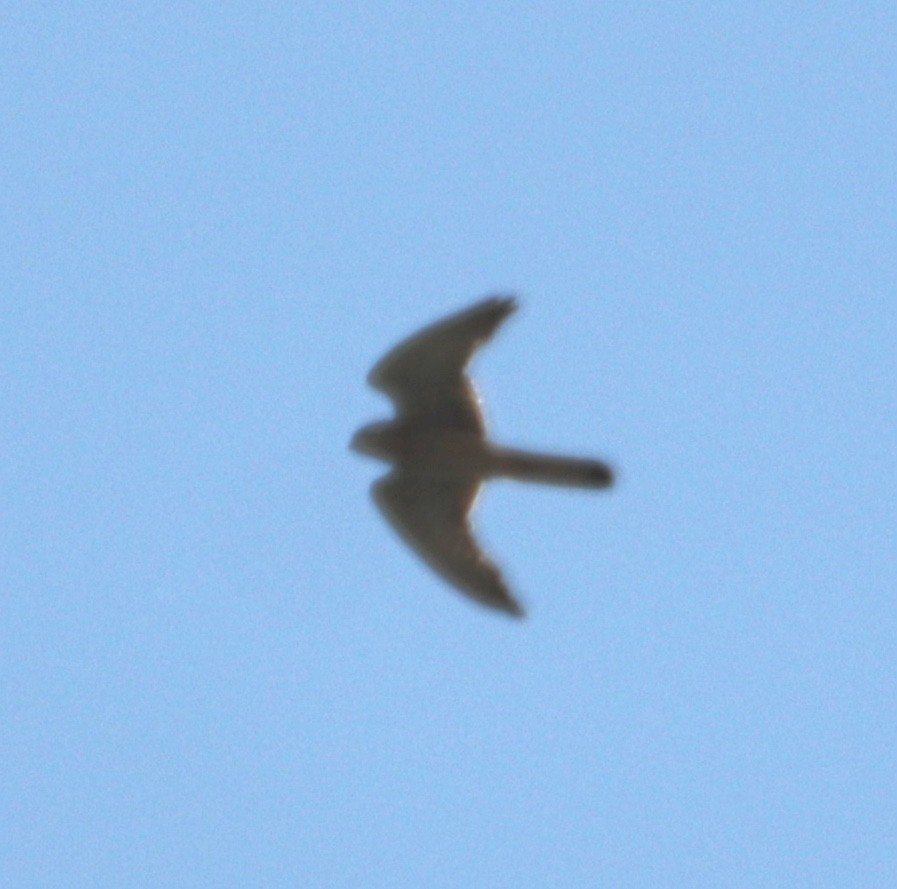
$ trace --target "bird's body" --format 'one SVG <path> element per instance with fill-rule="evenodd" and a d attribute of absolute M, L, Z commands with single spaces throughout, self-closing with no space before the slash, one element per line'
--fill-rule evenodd
<path fill-rule="evenodd" d="M 495 478 L 504 478 L 522 481 L 563 486 L 604 488 L 613 483 L 612 475 L 606 465 L 596 460 L 557 457 L 513 449 L 497 447 L 475 432 L 422 424 L 393 421 L 364 427 L 353 441 L 354 450 L 394 464 L 402 471 L 448 477 L 477 475 L 484 481 Z"/>
<path fill-rule="evenodd" d="M 476 543 L 468 519 L 483 481 L 495 478 L 510 478 L 522 481 L 587 488 L 608 488 L 613 482 L 612 470 L 600 461 L 543 455 L 496 446 L 488 440 L 478 397 L 464 370 L 477 347 L 490 338 L 499 325 L 517 307 L 514 298 L 493 297 L 428 327 L 396 346 L 373 368 L 368 381 L 391 396 L 399 409 L 395 420 L 371 424 L 358 431 L 351 442 L 354 450 L 394 464 L 393 472 L 376 482 L 372 489 L 375 502 L 400 535 L 443 577 L 480 603 L 519 616 L 523 612 L 498 570 Z"/>

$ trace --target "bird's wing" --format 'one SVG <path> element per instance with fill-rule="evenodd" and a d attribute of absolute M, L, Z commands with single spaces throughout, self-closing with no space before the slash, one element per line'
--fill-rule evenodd
<path fill-rule="evenodd" d="M 476 392 L 464 371 L 476 349 L 491 338 L 503 320 L 516 310 L 516 301 L 511 297 L 491 297 L 467 309 L 426 327 L 397 345 L 378 362 L 369 374 L 368 383 L 389 395 L 395 401 L 400 417 L 433 421 L 459 429 L 485 434 L 485 428 Z"/>
<path fill-rule="evenodd" d="M 373 484 L 372 494 L 377 506 L 406 543 L 436 572 L 467 595 L 482 604 L 518 616 L 523 616 L 523 610 L 509 590 L 498 568 L 479 547 L 473 535 L 468 517 L 481 485 L 477 479 L 450 479 L 396 471 Z"/>

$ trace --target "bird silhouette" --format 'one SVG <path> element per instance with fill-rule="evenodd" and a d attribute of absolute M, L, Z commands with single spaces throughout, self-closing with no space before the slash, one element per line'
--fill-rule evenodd
<path fill-rule="evenodd" d="M 389 523 L 433 570 L 476 602 L 518 617 L 525 613 L 494 562 L 482 551 L 472 531 L 470 515 L 484 481 L 496 478 L 600 490 L 613 485 L 613 472 L 607 464 L 596 460 L 551 456 L 496 446 L 488 439 L 479 397 L 465 370 L 476 350 L 493 336 L 500 324 L 518 308 L 514 297 L 494 296 L 426 327 L 391 349 L 371 370 L 367 382 L 393 399 L 397 413 L 395 419 L 363 426 L 352 438 L 351 447 L 358 452 L 394 464 L 391 472 L 374 483 L 371 490 L 373 499 Z"/>

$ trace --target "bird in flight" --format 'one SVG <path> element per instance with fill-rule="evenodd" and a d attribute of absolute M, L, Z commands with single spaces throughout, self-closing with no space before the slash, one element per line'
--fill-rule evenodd
<path fill-rule="evenodd" d="M 481 604 L 519 617 L 525 614 L 498 568 L 477 544 L 469 517 L 484 481 L 499 478 L 582 488 L 606 489 L 614 483 L 611 467 L 597 460 L 550 456 L 496 446 L 488 438 L 479 398 L 465 370 L 475 351 L 492 337 L 499 326 L 517 307 L 515 298 L 495 296 L 426 327 L 398 344 L 375 365 L 368 377 L 369 384 L 387 394 L 397 406 L 395 419 L 363 426 L 352 438 L 351 449 L 393 464 L 392 472 L 375 482 L 371 490 L 374 501 L 390 524 L 432 569 L 466 595 Z"/>

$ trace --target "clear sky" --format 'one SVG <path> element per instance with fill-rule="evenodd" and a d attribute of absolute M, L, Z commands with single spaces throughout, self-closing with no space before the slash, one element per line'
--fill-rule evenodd
<path fill-rule="evenodd" d="M 5 3 L 0 32 L 0 380 L 0 584 L 0 882 L 5 887 L 321 887 L 337 889 L 676 887 L 889 887 L 897 884 L 897 16 L 894 2 L 814 3 L 28 3 Z M 519 293 L 521 308 L 474 365 L 495 437 L 508 444 L 607 458 L 621 475 L 613 492 L 573 492 L 495 482 L 481 500 L 476 527 L 530 612 L 522 623 L 476 608 L 428 572 L 378 516 L 367 493 L 381 466 L 348 451 L 352 431 L 391 409 L 364 381 L 375 359 L 413 329 L 496 291 Z"/>

